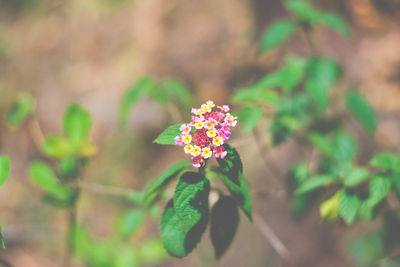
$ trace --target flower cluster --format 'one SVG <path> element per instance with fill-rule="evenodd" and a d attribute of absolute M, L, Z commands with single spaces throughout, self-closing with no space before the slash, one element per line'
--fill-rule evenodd
<path fill-rule="evenodd" d="M 175 143 L 180 146 L 184 146 L 184 153 L 192 155 L 192 165 L 199 168 L 205 160 L 209 158 L 214 154 L 216 158 L 224 158 L 227 153 L 222 145 L 228 140 L 231 134 L 231 127 L 235 126 L 237 122 L 237 118 L 233 116 L 229 113 L 229 106 L 225 105 L 216 107 L 213 101 L 207 101 L 206 104 L 202 104 L 200 108 L 193 108 L 192 111 L 193 114 L 191 123 L 183 124 L 180 128 L 181 134 L 175 137 Z"/>

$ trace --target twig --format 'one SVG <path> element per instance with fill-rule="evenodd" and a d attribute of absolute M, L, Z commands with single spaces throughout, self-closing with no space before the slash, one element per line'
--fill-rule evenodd
<path fill-rule="evenodd" d="M 290 261 L 290 253 L 286 246 L 285 246 L 269 225 L 268 225 L 262 217 L 256 213 L 253 216 L 254 222 L 255 224 L 263 235 L 268 241 L 276 252 L 280 255 L 280 257 L 286 261 Z"/>

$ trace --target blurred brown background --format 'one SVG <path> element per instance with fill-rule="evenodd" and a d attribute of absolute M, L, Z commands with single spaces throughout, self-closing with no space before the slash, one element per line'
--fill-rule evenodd
<path fill-rule="evenodd" d="M 160 78 L 171 76 L 179 77 L 189 85 L 197 105 L 210 98 L 219 104 L 228 103 L 234 90 L 274 68 L 280 63 L 284 51 L 294 51 L 301 56 L 310 54 L 302 35 L 297 36 L 285 45 L 283 51 L 276 51 L 261 57 L 257 55 L 259 37 L 264 28 L 275 19 L 287 16 L 279 0 L 206 0 L 200 1 L 184 0 L 0 0 L 0 109 L 2 116 L 18 92 L 30 92 L 37 101 L 37 118 L 46 134 L 61 131 L 61 115 L 70 102 L 75 101 L 89 109 L 95 121 L 93 135 L 101 150 L 89 167 L 84 178 L 90 182 L 126 187 L 140 190 L 151 179 L 183 155 L 179 149 L 158 146 L 152 143 L 153 138 L 172 121 L 159 106 L 148 100 L 142 100 L 132 114 L 128 133 L 118 133 L 116 120 L 119 99 L 125 90 L 139 77 L 144 74 Z M 353 36 L 349 42 L 330 30 L 322 29 L 317 32 L 317 44 L 322 53 L 339 60 L 345 67 L 344 82 L 360 89 L 379 112 L 380 123 L 378 132 L 385 132 L 385 138 L 377 137 L 377 142 L 383 147 L 393 144 L 400 148 L 400 1 L 396 0 L 314 0 L 317 7 L 339 13 L 349 22 Z M 62 250 L 65 214 L 43 203 L 40 191 L 31 184 L 26 171 L 29 161 L 41 157 L 27 129 L 12 132 L 1 123 L 0 128 L 0 153 L 11 156 L 12 168 L 10 178 L 0 192 L 0 222 L 4 226 L 8 249 L 0 255 L 19 267 L 59 266 Z M 344 240 L 354 234 L 373 228 L 374 224 L 362 223 L 355 227 L 346 228 L 340 224 L 323 224 L 316 209 L 302 221 L 296 221 L 291 217 L 288 196 L 280 193 L 284 186 L 283 177 L 272 177 L 261 161 L 250 137 L 244 136 L 238 146 L 253 193 L 254 210 L 260 214 L 287 247 L 298 266 L 316 267 L 353 266 L 343 249 Z M 231 248 L 219 263 L 213 260 L 210 243 L 207 236 L 193 254 L 183 260 L 169 259 L 159 266 L 286 266 L 257 228 L 242 216 L 239 231 Z M 106 236 L 115 213 L 124 208 L 124 202 L 90 193 L 83 193 L 78 220 L 88 225 L 96 237 Z M 283 173 L 302 156 L 294 152 L 297 146 L 290 142 L 268 152 L 272 163 Z M 361 137 L 358 144 L 361 152 L 368 146 L 369 139 Z M 157 222 L 148 228 L 157 237 Z"/>

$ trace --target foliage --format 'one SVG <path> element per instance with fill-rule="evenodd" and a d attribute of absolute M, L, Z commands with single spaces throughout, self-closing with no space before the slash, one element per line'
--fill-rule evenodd
<path fill-rule="evenodd" d="M 219 167 L 207 167 L 207 160 L 199 166 L 198 172 L 186 171 L 181 175 L 175 188 L 173 198 L 169 200 L 164 210 L 161 221 L 160 234 L 165 248 L 170 255 L 181 258 L 187 256 L 198 244 L 208 224 L 210 215 L 209 210 L 209 190 L 214 188 L 207 177 L 217 177 L 221 179 L 231 194 L 230 196 L 223 195 L 218 191 L 220 200 L 212 207 L 211 218 L 211 238 L 217 259 L 222 256 L 233 240 L 239 219 L 237 210 L 239 206 L 251 220 L 251 199 L 248 185 L 242 174 L 243 168 L 239 155 L 235 148 L 226 143 L 222 145 L 226 155 L 217 159 Z M 144 201 L 148 202 L 152 195 L 161 195 L 171 181 L 182 171 L 190 165 L 179 162 L 168 169 L 155 180 L 147 186 Z M 175 125 L 166 129 L 154 142 L 160 144 L 175 144 L 174 139 L 180 135 L 179 125 Z"/>
<path fill-rule="evenodd" d="M 0 156 L 0 187 L 3 185 L 8 177 L 10 169 L 10 162 L 9 158 L 4 156 Z M 0 244 L 2 248 L 5 248 L 5 244 L 3 235 L 2 234 L 2 228 L 0 225 Z"/>

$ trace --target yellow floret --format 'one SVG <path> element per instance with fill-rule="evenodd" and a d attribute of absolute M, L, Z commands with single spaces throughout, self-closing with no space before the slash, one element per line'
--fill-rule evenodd
<path fill-rule="evenodd" d="M 202 151 L 202 157 L 206 159 L 211 157 L 212 155 L 212 150 L 209 148 L 204 148 Z"/>
<path fill-rule="evenodd" d="M 213 140 L 213 144 L 216 146 L 221 146 L 223 143 L 223 139 L 221 137 L 217 136 L 218 137 L 214 137 Z"/>
<path fill-rule="evenodd" d="M 185 144 L 189 144 L 192 140 L 192 136 L 190 135 L 187 135 L 183 136 L 183 141 Z"/>
<path fill-rule="evenodd" d="M 211 138 L 215 137 L 217 133 L 215 129 L 212 129 L 207 131 L 207 135 L 210 139 Z"/>
<path fill-rule="evenodd" d="M 191 153 L 191 152 L 193 148 L 193 146 L 189 144 L 184 147 L 184 152 L 187 154 Z"/>
<path fill-rule="evenodd" d="M 201 151 L 201 148 L 200 147 L 195 145 L 195 147 L 194 145 L 191 151 L 191 155 L 195 157 L 200 155 Z"/>

